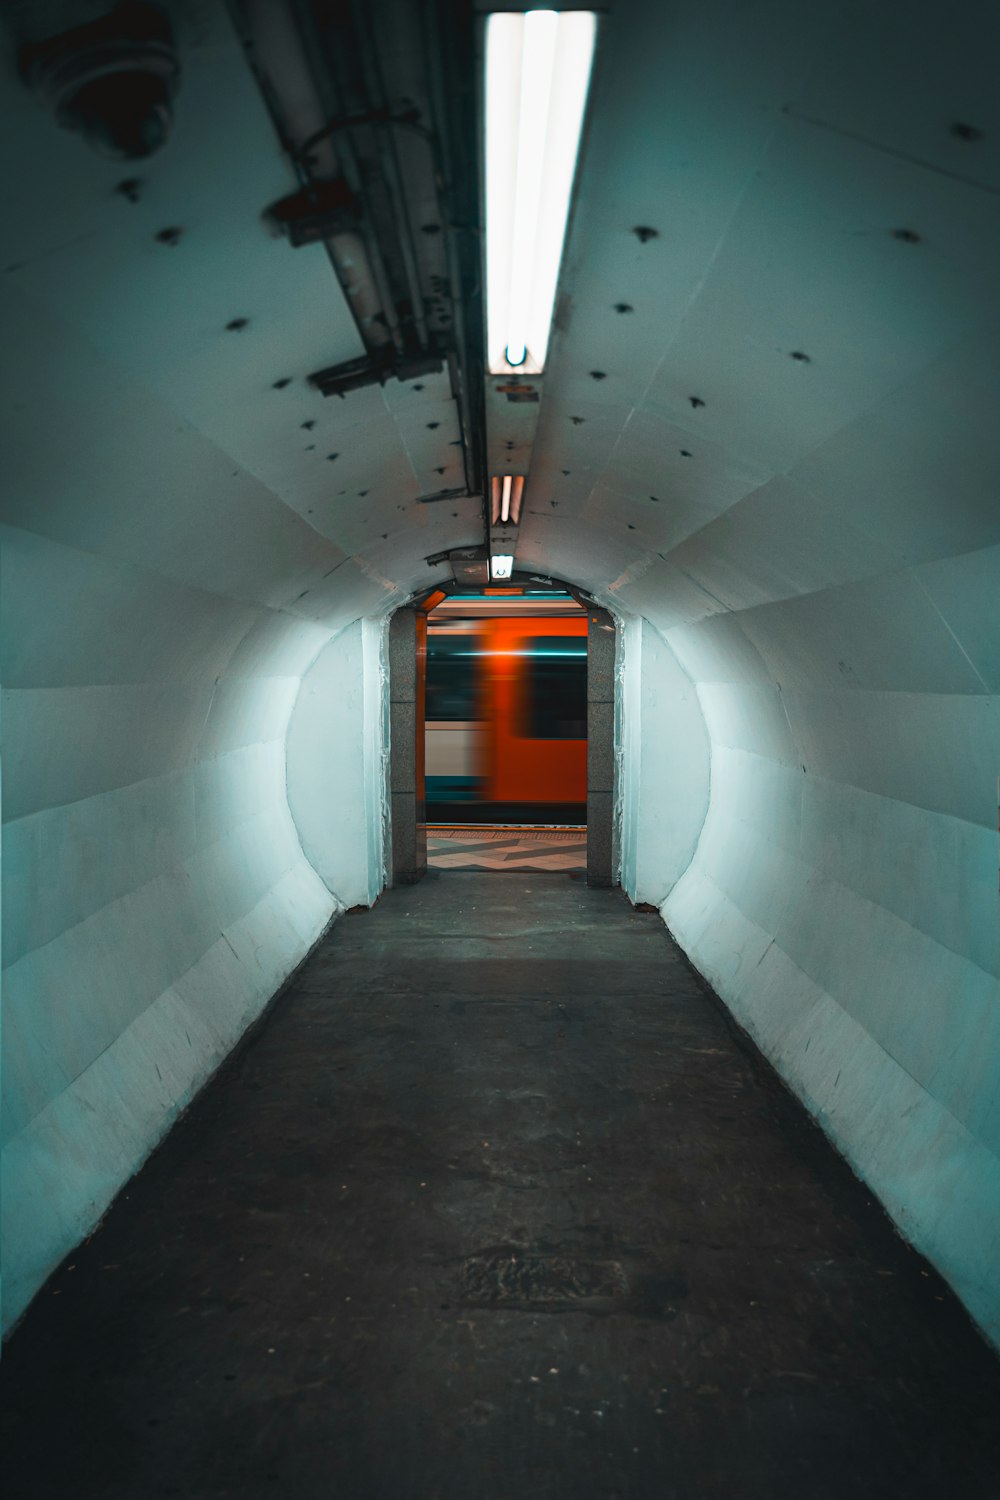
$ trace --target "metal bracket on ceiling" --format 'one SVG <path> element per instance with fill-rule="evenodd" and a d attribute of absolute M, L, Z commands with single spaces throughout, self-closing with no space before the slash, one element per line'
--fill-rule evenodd
<path fill-rule="evenodd" d="M 446 562 L 450 564 L 455 584 L 464 587 L 483 587 L 489 582 L 489 556 L 485 545 L 440 551 L 425 558 L 426 565 L 434 567 Z M 451 589 L 452 583 L 436 583 L 433 588 Z M 425 597 L 428 591 L 424 589 L 414 594 L 413 599 Z"/>
<path fill-rule="evenodd" d="M 361 221 L 360 205 L 345 178 L 339 177 L 334 179 L 309 183 L 297 191 L 271 204 L 264 212 L 264 219 L 286 237 L 294 248 L 314 244 L 332 235 L 356 231 Z"/>
<path fill-rule="evenodd" d="M 489 583 L 489 559 L 487 549 L 481 546 L 469 548 L 453 549 L 448 556 L 455 582 L 465 587 L 482 587 Z"/>
<path fill-rule="evenodd" d="M 385 385 L 389 379 L 404 381 L 439 372 L 443 369 L 443 358 L 433 355 L 404 358 L 397 356 L 394 346 L 388 345 L 359 358 L 320 370 L 308 376 L 309 383 L 321 391 L 324 396 L 337 395 L 342 399 L 351 391 L 373 384 Z"/>
<path fill-rule="evenodd" d="M 431 504 L 446 501 L 454 501 L 471 499 L 482 500 L 479 495 L 471 493 L 464 487 L 446 489 L 427 495 L 417 496 L 417 504 Z"/>

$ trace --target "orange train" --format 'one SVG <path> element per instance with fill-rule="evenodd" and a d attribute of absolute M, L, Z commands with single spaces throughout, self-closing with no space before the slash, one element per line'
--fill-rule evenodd
<path fill-rule="evenodd" d="M 585 823 L 586 806 L 586 712 L 587 618 L 583 617 L 490 618 L 429 623 L 427 637 L 425 779 L 428 821 L 435 822 Z"/>

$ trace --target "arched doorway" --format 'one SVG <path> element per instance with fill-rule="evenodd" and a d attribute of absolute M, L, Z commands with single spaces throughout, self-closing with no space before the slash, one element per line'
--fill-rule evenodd
<path fill-rule="evenodd" d="M 615 623 L 577 590 L 556 580 L 516 576 L 502 587 L 457 585 L 436 588 L 395 615 L 390 625 L 390 708 L 393 882 L 418 881 L 427 870 L 429 833 L 432 863 L 455 864 L 450 854 L 477 849 L 474 868 L 553 868 L 586 875 L 588 885 L 613 885 Z"/>

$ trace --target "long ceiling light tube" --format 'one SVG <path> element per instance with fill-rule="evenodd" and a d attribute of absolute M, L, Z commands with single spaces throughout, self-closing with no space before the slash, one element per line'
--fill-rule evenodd
<path fill-rule="evenodd" d="M 486 185 L 487 355 L 490 372 L 541 373 L 545 363 L 594 50 L 596 18 L 593 12 L 540 10 L 491 15 L 487 21 L 485 127 Z"/>
<path fill-rule="evenodd" d="M 509 524 L 517 526 L 520 521 L 525 483 L 525 475 L 493 475 L 490 482 L 490 517 L 491 525 Z"/>

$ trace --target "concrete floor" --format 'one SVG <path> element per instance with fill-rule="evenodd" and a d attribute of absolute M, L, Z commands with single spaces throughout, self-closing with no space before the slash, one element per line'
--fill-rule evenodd
<path fill-rule="evenodd" d="M 1000 1495 L 1000 1367 L 934 1273 L 895 1236 L 883 1215 L 693 976 L 657 918 L 568 876 L 445 874 L 386 894 L 372 913 L 342 918 L 275 1007 L 117 1203 L 99 1232 L 56 1274 L 10 1342 L 2 1365 L 4 1494 L 11 1500 L 140 1500 L 161 1496 L 357 1500 L 831 1500 Z"/>

